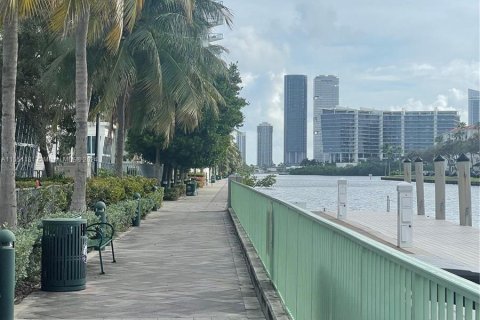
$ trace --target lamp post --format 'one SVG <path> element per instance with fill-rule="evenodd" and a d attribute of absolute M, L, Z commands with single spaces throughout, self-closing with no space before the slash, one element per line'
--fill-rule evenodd
<path fill-rule="evenodd" d="M 97 113 L 96 118 L 96 128 L 95 147 L 95 154 L 94 171 L 94 175 L 97 176 L 98 176 L 98 164 L 99 146 L 99 133 L 100 129 L 99 117 L 99 113 Z"/>

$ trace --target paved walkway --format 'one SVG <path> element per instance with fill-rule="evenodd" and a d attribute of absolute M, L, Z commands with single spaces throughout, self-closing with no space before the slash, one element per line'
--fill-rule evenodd
<path fill-rule="evenodd" d="M 226 212 L 227 191 L 226 180 L 223 180 L 201 189 L 198 196 L 183 198 L 176 202 L 165 202 L 163 207 L 157 212 L 151 213 L 142 223 L 141 227 L 132 229 L 115 242 L 117 264 L 110 263 L 110 251 L 105 254 L 105 275 L 99 275 L 100 269 L 97 256 L 88 260 L 87 289 L 79 292 L 53 293 L 38 291 L 34 292 L 16 307 L 16 319 L 203 319 L 265 319 L 262 313 L 247 271 L 245 262 L 232 225 Z"/>

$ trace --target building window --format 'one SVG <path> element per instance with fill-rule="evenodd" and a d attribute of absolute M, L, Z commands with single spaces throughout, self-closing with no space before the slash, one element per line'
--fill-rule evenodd
<path fill-rule="evenodd" d="M 96 149 L 96 136 L 88 136 L 87 139 L 87 153 L 90 154 L 94 154 Z"/>

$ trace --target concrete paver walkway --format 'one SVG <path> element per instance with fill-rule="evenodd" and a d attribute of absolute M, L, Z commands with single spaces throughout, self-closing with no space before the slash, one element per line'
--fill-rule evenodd
<path fill-rule="evenodd" d="M 183 198 L 176 202 L 165 202 L 163 207 L 157 212 L 151 213 L 139 228 L 132 229 L 115 242 L 117 263 L 112 265 L 109 250 L 105 255 L 105 275 L 100 275 L 98 256 L 89 260 L 88 267 L 87 289 L 79 292 L 55 293 L 36 291 L 16 307 L 16 319 L 232 319 L 265 319 L 262 313 L 247 271 L 246 265 L 232 225 L 226 211 L 227 192 L 226 179 L 201 189 L 198 196 Z"/>

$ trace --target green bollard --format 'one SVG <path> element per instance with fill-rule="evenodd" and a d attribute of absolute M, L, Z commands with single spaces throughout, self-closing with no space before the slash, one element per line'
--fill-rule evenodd
<path fill-rule="evenodd" d="M 15 236 L 10 230 L 0 230 L 0 320 L 14 320 L 14 307 L 15 285 L 15 251 L 14 247 L 15 241 Z"/>
<path fill-rule="evenodd" d="M 134 195 L 134 199 L 137 200 L 138 203 L 137 204 L 136 215 L 132 222 L 132 225 L 137 227 L 140 226 L 141 215 L 140 200 L 141 196 L 139 193 L 135 193 Z"/>
<path fill-rule="evenodd" d="M 154 193 L 156 193 L 158 191 L 158 187 L 157 186 L 153 186 L 153 188 L 152 188 Z M 155 211 L 159 209 L 156 202 L 155 203 L 153 209 Z"/>
<path fill-rule="evenodd" d="M 98 201 L 95 205 L 95 214 L 98 218 L 99 216 L 102 223 L 106 223 L 106 204 L 102 201 Z"/>

